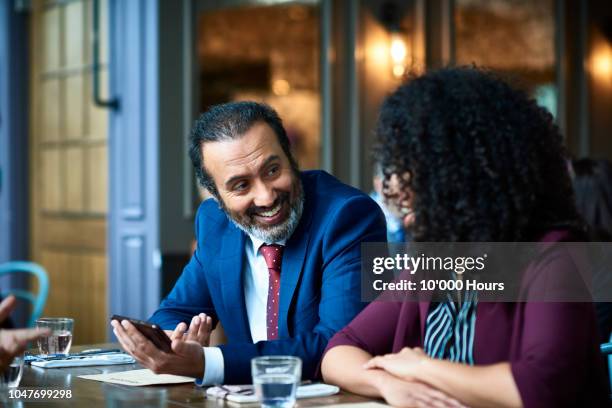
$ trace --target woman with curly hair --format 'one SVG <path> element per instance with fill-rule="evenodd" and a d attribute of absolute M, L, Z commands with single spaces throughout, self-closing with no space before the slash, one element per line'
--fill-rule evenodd
<path fill-rule="evenodd" d="M 378 121 L 376 158 L 383 166 L 387 186 L 386 195 L 405 214 L 404 221 L 416 242 L 554 242 L 583 240 L 582 225 L 575 207 L 560 134 L 550 115 L 522 92 L 513 89 L 490 73 L 471 68 L 448 68 L 428 73 L 399 87 L 383 104 Z M 599 353 L 593 307 L 590 303 L 532 302 L 513 303 L 479 302 L 477 297 L 457 301 L 435 302 L 405 302 L 374 301 L 330 341 L 320 368 L 325 380 L 362 395 L 382 398 L 396 406 L 550 407 L 579 406 L 599 407 L 609 405 L 603 362 Z M 566 260 L 547 251 L 535 266 L 538 277 L 553 277 Z"/>

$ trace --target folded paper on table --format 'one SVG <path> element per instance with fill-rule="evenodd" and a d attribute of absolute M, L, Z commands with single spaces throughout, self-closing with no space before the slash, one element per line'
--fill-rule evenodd
<path fill-rule="evenodd" d="M 79 378 L 129 386 L 143 386 L 152 385 L 173 384 L 177 384 L 193 382 L 194 378 L 173 375 L 165 374 L 156 374 L 148 369 L 140 369 L 138 370 L 134 370 L 92 375 L 84 375 L 78 376 Z"/>
<path fill-rule="evenodd" d="M 121 353 L 117 353 L 115 354 L 99 355 L 83 357 L 62 359 L 57 359 L 45 361 L 32 361 L 30 365 L 43 368 L 58 368 L 75 367 L 94 366 L 111 365 L 130 364 L 135 363 L 134 358 L 127 354 Z"/>
<path fill-rule="evenodd" d="M 256 403 L 258 400 L 252 385 L 237 386 L 231 385 L 227 385 L 222 388 L 220 387 L 212 387 L 206 390 L 207 395 L 216 398 L 222 398 L 228 401 L 241 404 Z M 319 383 L 311 384 L 299 386 L 296 393 L 298 399 L 330 396 L 338 393 L 340 389 L 336 386 Z"/>

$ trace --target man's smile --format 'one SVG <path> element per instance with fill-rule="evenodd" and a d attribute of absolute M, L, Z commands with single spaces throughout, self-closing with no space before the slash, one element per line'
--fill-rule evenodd
<path fill-rule="evenodd" d="M 273 207 L 266 210 L 262 210 L 254 212 L 253 217 L 259 222 L 266 225 L 273 225 L 277 224 L 282 221 L 286 218 L 286 211 L 282 211 L 285 206 L 286 200 L 279 200 L 277 204 Z"/>

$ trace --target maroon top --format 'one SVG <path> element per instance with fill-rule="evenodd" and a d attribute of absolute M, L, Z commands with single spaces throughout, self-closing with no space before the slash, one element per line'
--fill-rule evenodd
<path fill-rule="evenodd" d="M 587 303 L 491 303 L 479 302 L 477 306 L 475 335 L 473 352 L 475 365 L 481 365 L 508 362 L 525 407 L 611 407 L 603 358 L 600 354 L 593 304 Z M 423 347 L 429 302 L 405 302 L 375 301 L 368 306 L 350 323 L 330 340 L 326 350 L 339 345 L 349 345 L 358 347 L 373 355 L 379 355 L 398 352 L 404 347 Z M 537 264 L 528 268 L 526 274 L 544 279 L 573 272 L 567 258 L 549 250 Z M 541 241 L 563 241 L 567 233 L 554 231 L 547 234 Z"/>

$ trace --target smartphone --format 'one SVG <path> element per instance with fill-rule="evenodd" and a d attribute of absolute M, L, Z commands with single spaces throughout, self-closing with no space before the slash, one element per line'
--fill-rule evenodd
<path fill-rule="evenodd" d="M 112 315 L 111 320 L 116 320 L 119 322 L 126 320 L 130 322 L 135 326 L 137 330 L 153 343 L 156 347 L 162 351 L 170 353 L 171 352 L 171 340 L 162 329 L 158 326 L 145 321 L 118 315 Z"/>

